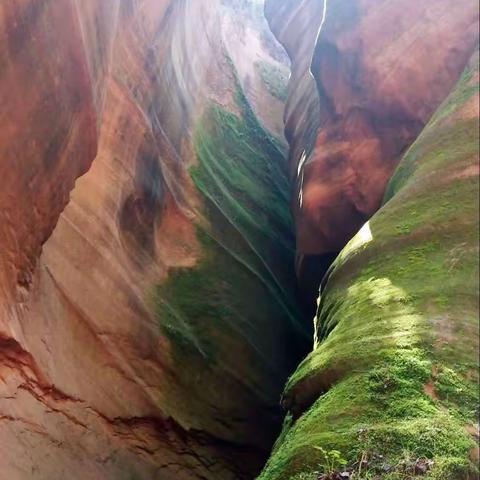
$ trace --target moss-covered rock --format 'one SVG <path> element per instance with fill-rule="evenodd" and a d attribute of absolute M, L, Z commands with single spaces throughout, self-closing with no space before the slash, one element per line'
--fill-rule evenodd
<path fill-rule="evenodd" d="M 339 450 L 356 478 L 402 479 L 407 478 L 457 479 L 476 478 L 473 426 L 477 419 L 478 393 L 478 142 L 478 64 L 472 62 L 456 87 L 406 154 L 388 187 L 383 208 L 367 223 L 337 258 L 321 296 L 316 322 L 316 347 L 287 382 L 283 401 L 289 412 L 282 433 L 260 480 L 312 479 L 324 471 L 325 461 L 317 445 L 326 451 Z"/>
<path fill-rule="evenodd" d="M 166 281 L 156 287 L 153 297 L 159 326 L 169 340 L 175 365 L 175 384 L 165 393 L 171 409 L 187 428 L 208 430 L 218 437 L 240 444 L 249 444 L 268 450 L 282 421 L 278 401 L 285 380 L 309 342 L 308 328 L 302 324 L 295 297 L 294 252 L 293 228 L 289 208 L 290 189 L 286 171 L 286 158 L 281 143 L 260 125 L 237 82 L 235 113 L 217 104 L 210 104 L 196 126 L 194 137 L 197 163 L 190 168 L 190 175 L 203 199 L 197 222 L 197 239 L 201 247 L 200 258 L 195 266 L 172 269 Z M 230 62 L 233 78 L 236 74 Z"/>

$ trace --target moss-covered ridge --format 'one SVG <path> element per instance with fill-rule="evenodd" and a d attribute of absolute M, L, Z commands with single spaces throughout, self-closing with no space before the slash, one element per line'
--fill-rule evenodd
<path fill-rule="evenodd" d="M 340 254 L 322 294 L 316 320 L 317 346 L 288 381 L 283 402 L 289 411 L 282 433 L 260 480 L 314 480 L 325 468 L 325 456 L 317 447 L 339 450 L 348 463 L 345 469 L 356 472 L 355 478 L 403 479 L 420 477 L 446 480 L 476 478 L 476 460 L 472 432 L 476 431 L 478 396 L 478 159 L 479 125 L 474 106 L 478 103 L 478 64 L 472 63 L 454 90 L 404 157 L 388 188 L 385 204 Z"/>
<path fill-rule="evenodd" d="M 156 288 L 154 298 L 156 313 L 159 325 L 170 341 L 176 378 L 168 392 L 170 412 L 188 428 L 200 429 L 237 444 L 269 448 L 282 421 L 277 402 L 286 377 L 291 371 L 308 341 L 307 327 L 301 323 L 295 297 L 293 264 L 294 243 L 292 222 L 289 211 L 290 188 L 287 177 L 285 153 L 280 142 L 269 134 L 259 123 L 242 92 L 238 82 L 234 81 L 237 113 L 233 113 L 214 103 L 207 107 L 195 130 L 193 141 L 198 161 L 190 170 L 191 176 L 203 199 L 197 222 L 197 238 L 201 246 L 201 256 L 195 267 L 173 269 L 165 282 Z M 235 72 L 231 63 L 227 62 L 235 78 Z"/>

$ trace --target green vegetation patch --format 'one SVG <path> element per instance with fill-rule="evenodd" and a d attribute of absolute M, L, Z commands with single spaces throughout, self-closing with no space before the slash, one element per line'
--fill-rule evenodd
<path fill-rule="evenodd" d="M 278 400 L 283 383 L 309 341 L 307 330 L 302 323 L 294 294 L 294 244 L 292 220 L 289 209 L 290 193 L 285 155 L 280 142 L 262 128 L 237 84 L 236 100 L 240 114 L 234 114 L 215 104 L 211 104 L 197 124 L 194 136 L 197 164 L 190 169 L 190 175 L 203 198 L 202 206 L 197 225 L 197 238 L 201 246 L 201 256 L 195 267 L 171 269 L 166 281 L 158 285 L 153 293 L 153 300 L 158 326 L 169 340 L 175 379 L 165 401 L 177 418 L 193 428 L 204 427 L 223 437 L 235 434 L 239 436 L 235 441 L 252 443 L 245 432 L 259 431 L 258 437 L 252 441 L 265 446 L 265 438 L 275 435 L 279 419 Z M 261 418 L 252 426 L 251 412 L 261 412 Z"/>
<path fill-rule="evenodd" d="M 272 96 L 283 102 L 287 101 L 288 93 L 289 72 L 288 68 L 268 62 L 262 60 L 255 63 L 255 67 L 259 73 L 267 89 Z"/>

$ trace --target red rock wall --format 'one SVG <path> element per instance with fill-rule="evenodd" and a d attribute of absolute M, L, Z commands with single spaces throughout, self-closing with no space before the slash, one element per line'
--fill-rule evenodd
<path fill-rule="evenodd" d="M 101 90 L 103 79 L 100 63 L 95 71 L 90 71 L 89 46 L 84 42 L 83 27 L 74 2 L 64 1 L 55 4 L 51 2 L 9 2 L 2 3 L 0 10 L 1 105 L 1 121 L 0 144 L 2 148 L 2 187 L 0 195 L 1 212 L 0 233 L 2 244 L 1 269 L 3 297 L 15 295 L 15 289 L 29 288 L 33 268 L 41 246 L 51 233 L 62 210 L 66 204 L 75 179 L 87 170 L 96 153 L 98 139 L 96 90 Z M 100 12 L 94 12 L 100 18 Z"/>
<path fill-rule="evenodd" d="M 279 392 L 292 361 L 285 355 L 293 332 L 276 317 L 253 329 L 254 343 L 249 343 L 250 327 L 243 327 L 222 347 L 218 366 L 207 365 L 202 358 L 190 366 L 197 378 L 187 382 L 179 371 L 185 368 L 173 354 L 171 342 L 161 330 L 149 297 L 154 286 L 168 280 L 171 270 L 196 267 L 204 253 L 195 233 L 204 215 L 203 201 L 187 170 L 197 162 L 193 141 L 205 110 L 211 103 L 237 114 L 236 89 L 241 88 L 261 121 L 281 141 L 283 103 L 271 95 L 251 64 L 262 59 L 285 69 L 285 59 L 263 22 L 242 2 L 159 1 L 39 0 L 8 1 L 0 6 L 1 173 L 0 206 L 0 451 L 2 476 L 18 479 L 225 479 L 250 478 L 260 469 L 280 422 L 276 406 Z M 239 54 L 248 46 L 249 59 Z"/>

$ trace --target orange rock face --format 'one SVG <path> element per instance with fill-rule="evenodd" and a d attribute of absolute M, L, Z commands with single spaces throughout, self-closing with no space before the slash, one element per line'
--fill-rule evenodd
<path fill-rule="evenodd" d="M 247 101 L 260 122 L 281 147 L 283 101 L 272 94 L 276 86 L 263 82 L 258 65 L 271 64 L 275 72 L 287 69 L 284 55 L 269 33 L 257 7 L 238 1 L 210 2 L 154 0 L 129 1 L 105 0 L 24 0 L 0 5 L 0 95 L 2 103 L 0 141 L 0 448 L 2 475 L 10 479 L 236 479 L 251 478 L 261 467 L 281 422 L 277 406 L 281 387 L 294 362 L 290 348 L 299 334 L 293 304 L 278 293 L 294 284 L 288 270 L 289 260 L 281 261 L 274 240 L 259 247 L 225 212 L 215 213 L 223 223 L 212 220 L 213 209 L 192 180 L 190 170 L 198 167 L 197 146 L 201 128 L 210 127 L 206 113 L 215 107 L 234 123 Z M 157 311 L 161 308 L 177 316 L 175 329 L 187 323 L 178 294 L 152 296 L 172 278 L 188 278 L 212 255 L 197 232 L 203 228 L 220 245 L 214 226 L 246 251 L 245 256 L 225 249 L 217 270 L 237 268 L 252 297 L 230 304 L 228 278 L 215 286 L 212 295 L 230 317 L 231 326 L 218 325 L 210 342 L 215 346 L 207 359 L 203 343 L 193 352 L 189 341 L 166 335 L 167 327 Z M 211 332 L 214 313 L 201 311 L 202 328 Z M 291 234 L 280 229 L 278 238 L 289 256 Z M 258 314 L 245 312 L 245 303 L 258 303 Z M 242 186 L 224 196 L 248 197 Z M 264 139 L 253 146 L 258 149 L 268 142 Z M 217 279 L 208 276 L 200 287 Z M 258 209 L 255 222 L 265 215 Z M 275 231 L 276 220 L 267 216 Z"/>
<path fill-rule="evenodd" d="M 379 208 L 386 184 L 404 151 L 411 144 L 460 75 L 477 41 L 478 6 L 475 2 L 463 3 L 440 2 L 376 1 L 361 0 L 353 2 L 329 1 L 324 13 L 321 0 L 307 0 L 300 2 L 267 2 L 267 15 L 274 31 L 292 58 L 292 78 L 286 116 L 286 133 L 291 145 L 290 166 L 295 189 L 292 201 L 297 235 L 297 268 L 300 279 L 309 273 L 309 262 L 331 252 L 338 252 L 367 219 Z M 324 22 L 316 41 L 312 39 L 318 32 L 323 15 Z M 313 93 L 313 77 L 317 87 Z"/>
<path fill-rule="evenodd" d="M 2 127 L 0 133 L 2 187 L 0 191 L 1 218 L 0 235 L 2 250 L 0 272 L 3 297 L 14 298 L 16 288 L 28 288 L 40 246 L 50 235 L 62 210 L 66 204 L 75 179 L 87 170 L 96 153 L 97 143 L 97 113 L 92 82 L 102 82 L 101 74 L 92 78 L 89 71 L 87 47 L 83 41 L 81 27 L 74 6 L 69 2 L 62 2 L 54 6 L 52 2 L 23 2 L 5 2 L 0 8 L 1 109 L 0 120 Z M 48 52 L 49 58 L 44 60 L 44 52 Z M 4 309 L 0 319 L 5 320 Z M 59 36 L 66 39 L 59 43 Z"/>

